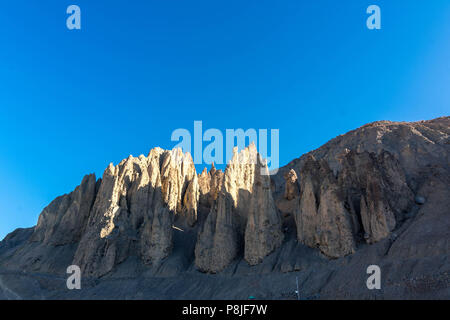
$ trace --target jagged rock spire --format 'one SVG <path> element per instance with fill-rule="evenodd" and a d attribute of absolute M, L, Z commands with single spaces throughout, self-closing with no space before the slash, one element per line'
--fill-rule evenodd
<path fill-rule="evenodd" d="M 206 272 L 218 272 L 222 270 L 238 257 L 239 252 L 244 251 L 245 259 L 251 264 L 257 264 L 268 254 L 281 245 L 283 237 L 281 230 L 281 220 L 273 200 L 270 188 L 270 178 L 266 166 L 261 161 L 257 161 L 258 155 L 255 145 L 252 144 L 240 152 L 235 147 L 233 157 L 226 168 L 223 183 L 219 192 L 216 204 L 208 215 L 203 228 L 199 234 L 195 252 L 196 256 L 196 264 L 199 269 Z M 265 169 L 268 175 L 261 175 Z"/>

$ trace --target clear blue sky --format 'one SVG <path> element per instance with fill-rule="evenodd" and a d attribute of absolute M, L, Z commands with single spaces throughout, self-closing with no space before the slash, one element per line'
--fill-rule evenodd
<path fill-rule="evenodd" d="M 34 226 L 41 211 L 56 196 L 70 192 L 81 180 L 84 174 L 94 172 L 100 177 L 109 162 L 117 163 L 129 155 L 147 154 L 152 147 L 172 148 L 170 137 L 175 128 L 193 129 L 193 120 L 202 120 L 204 128 L 280 128 L 280 156 L 282 165 L 336 136 L 369 122 L 383 119 L 408 121 L 432 118 L 450 114 L 450 0 L 418 1 L 409 0 L 289 1 L 240 0 L 216 1 L 95 1 L 91 0 L 55 1 L 2 1 L 0 10 L 0 239 L 15 228 Z M 81 7 L 82 30 L 70 32 L 66 27 L 66 9 L 72 3 Z M 381 6 L 382 30 L 371 31 L 366 28 L 366 9 L 371 3 Z"/>

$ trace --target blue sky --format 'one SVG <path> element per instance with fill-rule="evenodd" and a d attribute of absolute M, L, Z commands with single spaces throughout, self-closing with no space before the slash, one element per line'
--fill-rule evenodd
<path fill-rule="evenodd" d="M 14 0 L 0 3 L 0 192 L 0 239 L 15 228 L 34 226 L 41 211 L 54 197 L 72 191 L 85 174 L 94 172 L 100 177 L 109 162 L 117 163 L 129 155 L 147 154 L 152 147 L 171 148 L 176 144 L 169 139 L 175 128 L 193 129 L 193 120 L 202 120 L 204 128 L 280 129 L 280 161 L 282 165 L 338 135 L 372 121 L 381 120 L 412 121 L 448 115 L 450 107 L 450 2 L 446 0 L 420 1 L 405 0 L 295 1 L 234 0 L 224 1 L 94 1 L 90 0 L 50 1 Z M 66 7 L 75 3 L 81 7 L 82 30 L 67 30 L 66 25 Z M 366 29 L 366 9 L 371 3 L 381 7 L 382 30 Z"/>

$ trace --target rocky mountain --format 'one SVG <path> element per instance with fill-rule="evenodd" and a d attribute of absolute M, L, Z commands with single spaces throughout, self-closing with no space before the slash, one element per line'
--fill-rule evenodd
<path fill-rule="evenodd" d="M 253 144 L 239 152 L 235 148 L 233 157 L 224 171 L 212 169 L 197 173 L 191 156 L 178 149 L 169 151 L 154 147 L 147 156 L 129 157 L 115 166 L 110 163 L 99 180 L 93 174 L 85 176 L 73 192 L 56 198 L 43 210 L 35 227 L 13 231 L 0 244 L 0 298 L 47 298 L 54 299 L 77 298 L 147 298 L 151 299 L 202 298 L 245 298 L 251 295 L 261 298 L 278 299 L 293 298 L 294 278 L 300 278 L 303 298 L 450 298 L 449 256 L 450 224 L 450 116 L 432 120 L 411 123 L 382 121 L 369 124 L 333 139 L 323 146 L 294 160 L 273 175 L 268 175 L 268 167 Z M 83 281 L 82 290 L 68 290 L 65 284 L 67 266 L 75 264 L 81 268 Z M 380 265 L 383 277 L 381 290 L 368 290 L 366 267 L 372 264 Z"/>

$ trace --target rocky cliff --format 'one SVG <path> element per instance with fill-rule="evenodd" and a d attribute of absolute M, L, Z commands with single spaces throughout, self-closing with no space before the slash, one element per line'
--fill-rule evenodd
<path fill-rule="evenodd" d="M 244 253 L 245 260 L 252 265 L 260 263 L 268 254 L 281 245 L 283 238 L 281 228 L 282 224 L 280 214 L 275 205 L 270 187 L 270 176 L 266 165 L 257 152 L 255 145 L 252 145 L 238 153 L 236 147 L 233 156 L 225 171 L 216 201 L 213 205 L 204 225 L 199 234 L 195 252 L 196 264 L 201 271 L 217 272 L 222 270 L 230 264 L 240 253 Z"/>
<path fill-rule="evenodd" d="M 392 273 L 392 283 L 400 282 L 406 287 L 395 264 L 414 265 L 402 276 L 407 278 L 413 274 L 439 278 L 438 294 L 447 294 L 449 289 L 450 171 L 449 161 L 450 141 L 450 117 L 411 123 L 382 121 L 369 124 L 336 138 L 283 167 L 274 175 L 268 175 L 267 165 L 253 144 L 239 152 L 235 148 L 233 158 L 223 172 L 213 167 L 198 174 L 191 157 L 177 149 L 170 151 L 154 148 L 147 156 L 129 157 L 115 166 L 110 163 L 100 180 L 88 174 L 73 192 L 57 198 L 43 210 L 35 228 L 15 230 L 0 243 L 0 278 L 20 270 L 26 274 L 46 274 L 64 278 L 67 265 L 78 264 L 85 279 L 133 278 L 144 279 L 159 277 L 184 280 L 187 287 L 191 280 L 182 275 L 200 276 L 205 286 L 213 286 L 224 277 L 252 279 L 255 274 L 283 274 L 318 271 L 328 281 L 311 281 L 310 289 L 337 297 L 350 269 L 373 262 L 388 265 Z M 157 296 L 146 294 L 141 297 L 165 298 L 168 289 Z M 71 297 L 62 289 L 57 289 L 59 297 Z M 171 297 L 187 297 L 173 291 Z M 207 297 L 228 297 L 211 293 Z M 242 287 L 229 289 L 237 294 Z M 40 283 L 41 290 L 47 290 L 45 285 Z M 306 279 L 315 279 L 311 273 Z M 91 288 L 98 286 L 96 281 Z"/>

